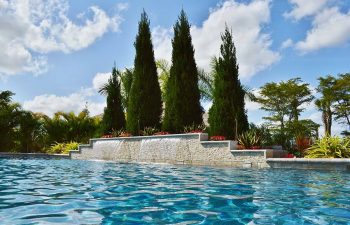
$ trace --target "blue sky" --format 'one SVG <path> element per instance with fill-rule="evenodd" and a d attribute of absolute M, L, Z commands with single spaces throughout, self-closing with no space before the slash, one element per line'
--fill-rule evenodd
<path fill-rule="evenodd" d="M 57 0 L 38 1 L 10 0 L 0 0 L 0 46 L 4 49 L 0 53 L 0 90 L 10 90 L 16 93 L 15 100 L 21 103 L 25 109 L 44 112 L 50 115 L 58 110 L 78 112 L 84 108 L 87 102 L 92 115 L 102 113 L 104 105 L 104 98 L 98 95 L 97 90 L 100 85 L 105 82 L 114 63 L 121 69 L 132 66 L 135 52 L 133 45 L 137 30 L 138 21 L 143 8 L 148 14 L 150 19 L 156 58 L 170 59 L 171 49 L 172 27 L 176 20 L 181 9 L 185 10 L 192 25 L 192 33 L 198 67 L 210 71 L 210 58 L 218 54 L 220 42 L 220 32 L 224 31 L 225 23 L 232 29 L 236 45 L 241 77 L 244 84 L 251 88 L 258 88 L 266 82 L 286 80 L 298 76 L 313 87 L 317 87 L 317 76 L 350 72 L 350 0 L 255 0 L 250 1 L 240 0 L 217 1 L 213 0 L 167 0 L 163 1 L 147 0 L 118 1 L 114 0 L 77 0 L 73 1 Z M 263 122 L 261 117 L 265 115 L 256 104 L 247 102 L 250 121 L 257 123 Z M 311 103 L 302 115 L 303 118 L 310 118 L 321 124 L 320 114 Z M 337 133 L 346 128 L 336 124 L 333 129 Z M 208 108 L 211 104 L 203 103 L 204 108 Z"/>

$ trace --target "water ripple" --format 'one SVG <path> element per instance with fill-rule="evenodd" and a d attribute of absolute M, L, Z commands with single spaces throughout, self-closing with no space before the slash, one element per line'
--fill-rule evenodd
<path fill-rule="evenodd" d="M 0 164 L 0 224 L 350 224 L 350 174 L 343 172 L 332 172 L 285 170 L 245 170 L 200 167 L 142 164 L 120 164 L 101 162 L 65 160 L 11 160 L 1 159 Z"/>

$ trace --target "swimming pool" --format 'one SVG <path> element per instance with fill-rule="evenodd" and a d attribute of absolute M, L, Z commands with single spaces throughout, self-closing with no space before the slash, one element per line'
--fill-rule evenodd
<path fill-rule="evenodd" d="M 121 164 L 102 162 L 66 160 L 18 160 L 0 159 L 0 224 L 146 224 L 273 224 L 330 224 L 350 224 L 350 173 L 342 172 L 327 172 L 300 170 L 252 170 L 164 165 L 146 164 Z"/>

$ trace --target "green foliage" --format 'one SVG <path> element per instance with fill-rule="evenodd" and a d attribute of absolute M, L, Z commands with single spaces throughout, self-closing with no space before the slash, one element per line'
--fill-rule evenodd
<path fill-rule="evenodd" d="M 164 101 L 166 100 L 166 89 L 170 75 L 170 68 L 169 64 L 166 60 L 162 59 L 156 61 L 156 65 L 159 72 L 159 78 L 158 76 L 161 92 L 163 102 Z"/>
<path fill-rule="evenodd" d="M 346 124 L 350 131 L 350 73 L 346 73 L 348 74 L 341 74 L 337 80 L 334 88 L 335 90 L 336 101 L 334 105 L 334 113 L 335 117 L 334 117 L 336 121 Z"/>
<path fill-rule="evenodd" d="M 191 125 L 185 126 L 183 131 L 184 133 L 199 132 L 204 132 L 202 131 L 206 130 L 206 126 L 204 124 L 196 125 L 197 124 L 193 124 Z"/>
<path fill-rule="evenodd" d="M 281 144 L 285 148 L 290 148 L 290 140 L 294 138 L 300 128 L 307 123 L 311 126 L 313 124 L 306 122 L 299 122 L 299 114 L 306 109 L 302 106 L 312 101 L 315 97 L 311 95 L 311 91 L 308 83 L 303 83 L 300 78 L 294 78 L 284 82 L 276 83 L 274 82 L 268 83 L 261 87 L 260 96 L 254 98 L 253 100 L 261 104 L 261 109 L 267 111 L 271 115 L 263 118 L 269 121 L 269 126 L 275 138 L 276 144 Z"/>
<path fill-rule="evenodd" d="M 145 127 L 142 132 L 142 135 L 145 136 L 149 136 L 153 135 L 158 132 L 158 129 L 154 127 Z"/>
<path fill-rule="evenodd" d="M 7 90 L 0 93 L 0 146 L 0 151 L 9 151 L 13 150 L 16 146 L 15 139 L 17 132 L 17 128 L 19 127 L 21 115 L 22 115 L 22 110 L 19 104 L 12 102 L 12 96 L 15 94 Z"/>
<path fill-rule="evenodd" d="M 245 132 L 238 136 L 238 140 L 239 144 L 243 145 L 245 148 L 249 149 L 255 146 L 261 147 L 261 143 L 262 139 L 259 133 L 254 129 L 252 129 Z"/>
<path fill-rule="evenodd" d="M 172 43 L 172 65 L 170 71 L 170 76 L 167 85 L 165 111 L 163 123 L 163 129 L 170 132 L 178 132 L 182 131 L 184 127 L 193 124 L 199 125 L 203 123 L 202 114 L 203 114 L 203 110 L 200 104 L 200 94 L 198 86 L 198 73 L 196 63 L 194 57 L 194 50 L 190 33 L 190 25 L 184 11 L 182 10 L 178 20 L 174 26 L 174 37 Z"/>
<path fill-rule="evenodd" d="M 103 133 L 108 134 L 112 132 L 112 130 L 119 130 L 125 128 L 125 118 L 124 111 L 122 107 L 122 99 L 120 91 L 120 83 L 118 80 L 118 75 L 120 72 L 114 67 L 112 71 L 112 75 L 107 82 L 98 92 L 106 96 L 107 96 L 107 105 L 104 111 L 101 126 Z"/>
<path fill-rule="evenodd" d="M 205 72 L 203 69 L 199 69 L 198 71 L 199 83 L 199 87 L 200 95 L 202 100 L 209 101 L 213 100 L 214 84 L 214 82 L 213 75 Z"/>
<path fill-rule="evenodd" d="M 273 145 L 274 144 L 273 137 L 269 128 L 266 126 L 265 125 L 257 126 L 254 124 L 253 123 L 249 124 L 249 130 L 255 130 L 255 131 L 261 138 L 261 146 L 264 147 L 269 147 Z"/>
<path fill-rule="evenodd" d="M 158 81 L 157 69 L 154 57 L 153 45 L 152 45 L 150 29 L 150 23 L 146 13 L 143 11 L 139 25 L 138 33 L 136 37 L 135 46 L 136 54 L 134 62 L 134 70 L 132 83 L 128 101 L 127 122 L 127 130 L 133 134 L 138 134 L 140 130 L 144 129 L 146 127 L 160 127 L 160 122 L 162 111 L 161 90 Z"/>
<path fill-rule="evenodd" d="M 325 134 L 331 135 L 332 120 L 334 116 L 335 121 L 346 124 L 350 129 L 350 74 L 349 73 L 345 74 L 341 74 L 337 77 L 331 76 L 322 77 L 318 78 L 319 84 L 317 90 L 322 96 L 314 102 L 318 108 L 322 113 L 322 119 L 325 129 Z M 346 134 L 346 131 L 343 133 Z"/>
<path fill-rule="evenodd" d="M 126 68 L 124 72 L 119 73 L 120 77 L 121 85 L 122 104 L 123 108 L 127 111 L 127 107 L 130 93 L 132 83 L 133 75 L 133 69 Z"/>
<path fill-rule="evenodd" d="M 73 141 L 81 143 L 86 143 L 90 138 L 94 136 L 99 126 L 100 120 L 98 117 L 93 118 L 89 116 L 89 112 L 86 110 L 84 110 L 77 115 L 72 112 L 68 113 L 58 112 L 51 118 L 47 116 L 42 116 L 43 123 L 48 136 L 47 144 L 50 145 L 55 142 L 62 143 Z"/>
<path fill-rule="evenodd" d="M 306 158 L 350 158 L 350 138 L 343 138 L 343 139 L 339 137 L 326 136 L 316 141 L 316 143 L 309 148 L 306 153 Z"/>
<path fill-rule="evenodd" d="M 210 134 L 213 136 L 222 135 L 229 139 L 237 138 L 238 134 L 248 129 L 248 122 L 246 113 L 244 108 L 245 106 L 244 99 L 245 93 L 238 78 L 238 65 L 236 55 L 236 49 L 233 42 L 232 35 L 226 26 L 225 32 L 222 36 L 221 54 L 219 58 L 214 60 L 214 64 L 213 68 L 214 74 L 214 87 L 212 92 L 213 100 L 213 104 L 209 111 Z"/>
<path fill-rule="evenodd" d="M 50 147 L 47 152 L 47 153 L 52 154 L 69 154 L 69 151 L 72 150 L 77 150 L 79 145 L 79 143 L 75 142 L 70 142 L 66 143 L 56 143 L 50 146 Z"/>

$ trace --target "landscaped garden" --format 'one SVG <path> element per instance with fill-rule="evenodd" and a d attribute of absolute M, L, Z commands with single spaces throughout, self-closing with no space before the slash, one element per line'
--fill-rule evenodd
<path fill-rule="evenodd" d="M 282 148 L 289 151 L 289 157 L 316 157 L 345 158 L 349 157 L 349 130 L 343 131 L 344 137 L 331 137 L 332 120 L 343 123 L 350 127 L 350 74 L 343 74 L 332 76 L 319 77 L 319 84 L 316 89 L 318 98 L 313 94 L 310 85 L 298 78 L 290 79 L 286 81 L 265 83 L 258 91 L 253 91 L 242 85 L 239 79 L 239 70 L 236 55 L 236 50 L 230 28 L 226 27 L 221 36 L 222 40 L 219 56 L 212 59 L 212 72 L 208 73 L 197 68 L 194 56 L 194 50 L 191 39 L 190 25 L 183 10 L 174 26 L 172 61 L 170 65 L 164 60 L 155 60 L 151 41 L 150 22 L 146 13 L 142 13 L 135 42 L 136 55 L 133 68 L 128 68 L 122 71 L 113 66 L 111 77 L 99 92 L 106 97 L 107 105 L 102 116 L 91 117 L 87 109 L 78 114 L 63 112 L 58 112 L 52 117 L 23 110 L 20 105 L 11 100 L 14 93 L 7 91 L 0 92 L 0 111 L 1 115 L 0 128 L 0 141 L 1 151 L 20 152 L 27 153 L 32 152 L 67 153 L 70 148 L 76 147 L 78 143 L 87 143 L 90 138 L 103 137 L 119 137 L 159 135 L 181 133 L 209 133 L 211 141 L 230 140 L 238 140 L 240 149 Z M 256 102 L 270 115 L 264 118 L 265 123 L 259 126 L 248 122 L 245 100 Z M 309 119 L 300 119 L 300 114 L 313 102 L 321 112 L 324 129 L 324 137 L 320 137 L 318 124 Z M 203 121 L 204 110 L 201 105 L 201 101 L 211 101 L 212 105 L 208 112 L 208 121 Z"/>
<path fill-rule="evenodd" d="M 92 117 L 87 107 L 79 113 L 60 111 L 51 116 L 27 110 L 14 100 L 14 93 L 8 90 L 0 91 L 0 224 L 227 224 L 350 224 L 350 80 L 350 73 L 320 76 L 315 87 L 298 77 L 274 82 L 268 82 L 253 90 L 242 84 L 235 43 L 235 34 L 227 23 L 221 34 L 221 42 L 217 56 L 211 56 L 210 70 L 200 68 L 196 62 L 191 25 L 185 11 L 181 10 L 173 29 L 171 44 L 171 62 L 155 58 L 150 19 L 144 10 L 141 14 L 134 46 L 135 50 L 134 64 L 129 68 L 118 68 L 114 62 L 109 79 L 97 90 L 107 102 L 102 114 Z M 122 18 L 109 16 L 97 6 L 92 6 L 91 11 L 96 17 L 82 25 L 73 23 L 65 14 L 70 4 L 54 0 L 45 2 L 30 15 L 38 26 L 30 25 L 28 29 L 37 31 L 43 28 L 43 33 L 60 33 L 62 27 L 55 25 L 55 20 L 64 20 L 69 31 L 73 30 L 77 37 L 81 33 L 90 41 L 89 31 L 98 32 L 102 25 L 82 29 L 97 22 L 109 22 L 104 28 L 118 24 Z M 225 1 L 221 7 L 226 11 L 229 6 L 236 8 L 240 23 L 246 26 L 250 23 L 264 24 L 255 18 L 249 22 L 240 17 L 249 5 L 238 1 Z M 26 12 L 24 8 L 29 1 L 0 1 L 0 14 L 6 19 L 6 13 L 14 11 Z M 248 101 L 258 105 L 266 114 L 259 123 L 252 123 L 247 110 Z M 321 125 L 303 114 L 307 108 L 314 104 L 320 113 Z M 269 8 L 270 1 L 252 1 L 254 18 L 264 13 L 260 7 L 265 4 Z M 31 56 L 17 39 L 18 31 L 9 29 L 17 37 L 11 43 L 21 55 Z M 332 132 L 333 122 L 344 124 L 345 131 Z M 15 26 L 17 21 L 0 20 L 0 31 L 8 24 Z M 47 19 L 46 10 L 51 14 L 58 9 L 59 13 L 56 19 Z M 127 3 L 119 2 L 117 6 L 118 13 L 128 8 Z M 262 34 L 255 42 L 270 42 L 268 35 Z M 329 14 L 341 13 L 334 7 L 325 12 Z M 20 4 L 19 10 L 1 10 Z M 32 43 L 24 43 L 42 47 L 41 52 L 49 51 L 36 42 Z M 318 16 L 313 27 L 325 18 Z M 86 14 L 80 13 L 76 19 L 85 18 Z M 260 33 L 255 29 L 248 29 L 250 33 Z M 336 18 L 349 18 L 349 13 Z M 82 62 L 87 68 L 92 61 Z M 313 13 L 308 6 L 307 17 Z M 308 34 L 317 33 L 318 26 Z M 285 167 L 277 167 L 286 162 L 290 164 Z M 0 44 L 6 35 L 0 34 Z M 267 12 L 263 20 L 270 20 Z M 203 109 L 204 104 L 209 104 L 208 110 Z M 84 41 L 76 37 L 75 43 Z M 220 20 L 219 15 L 209 15 Z M 280 49 L 288 48 L 286 42 Z M 299 5 L 300 1 L 289 1 Z M 114 60 L 103 56 L 103 60 Z M 285 12 L 284 17 L 293 15 Z M 49 43 L 57 41 L 52 37 Z M 163 12 L 171 13 L 168 8 Z M 45 20 L 39 20 L 44 14 Z M 211 9 L 214 13 L 219 9 Z"/>

